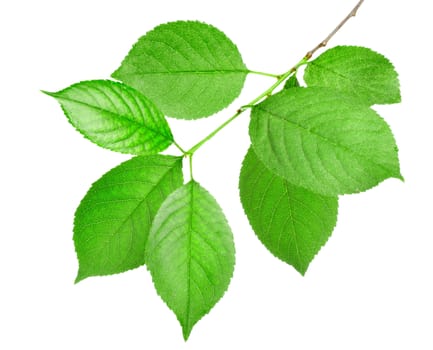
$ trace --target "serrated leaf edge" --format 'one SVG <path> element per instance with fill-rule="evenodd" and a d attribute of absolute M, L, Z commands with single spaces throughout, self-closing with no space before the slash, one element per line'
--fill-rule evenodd
<path fill-rule="evenodd" d="M 330 50 L 340 48 L 355 48 L 367 50 L 379 56 L 385 60 L 392 68 L 395 75 L 396 82 L 398 83 L 398 96 L 396 100 L 392 102 L 376 103 L 370 105 L 386 105 L 397 104 L 402 102 L 401 90 L 400 85 L 401 87 L 400 81 L 399 74 L 391 60 L 381 53 L 367 47 L 354 45 L 339 45 L 332 47 L 325 51 L 320 55 L 316 58 L 308 63 L 305 69 L 304 74 L 304 81 L 305 79 L 305 75 L 308 75 L 308 67 L 314 65 L 323 69 L 323 70 L 327 70 L 337 75 L 342 75 L 318 64 L 316 62 L 321 56 L 326 53 Z M 347 77 L 342 76 L 345 78 Z M 319 85 L 314 85 L 317 86 Z"/>
<path fill-rule="evenodd" d="M 130 161 L 132 159 L 138 157 L 147 157 L 145 156 L 136 156 L 117 165 L 112 168 L 106 172 L 98 179 L 94 181 L 81 200 L 74 214 L 73 226 L 73 230 L 74 234 L 73 239 L 75 251 L 79 265 L 80 265 L 80 259 L 77 257 L 79 256 L 76 248 L 74 239 L 75 233 L 76 217 L 79 207 L 80 209 L 81 204 L 85 202 L 87 195 L 94 191 L 93 186 L 107 174 L 113 170 L 121 166 L 125 163 Z M 137 269 L 145 265 L 145 260 L 142 265 L 132 268 L 125 271 L 106 274 L 103 275 L 83 274 L 80 273 L 81 271 L 79 267 L 75 281 L 74 279 L 74 285 L 90 277 L 104 277 L 108 276 L 117 275 L 129 271 Z M 170 156 L 163 156 L 166 157 L 170 157 L 177 160 L 182 167 L 182 157 Z M 134 213 L 137 209 L 147 199 L 142 199 L 133 211 Z M 175 167 L 171 168 L 164 174 L 159 182 L 161 182 L 163 178 L 165 178 L 169 172 L 173 170 Z M 167 199 L 170 194 L 165 198 Z M 149 230 L 149 232 L 151 228 L 151 224 Z M 160 204 L 162 205 L 164 201 Z"/>
<path fill-rule="evenodd" d="M 237 51 L 246 70 L 233 69 L 235 70 L 196 71 L 186 71 L 181 73 L 201 73 L 226 72 L 231 74 L 236 73 L 243 74 L 242 86 L 239 92 L 232 100 L 228 105 L 217 110 L 213 113 L 209 115 L 201 116 L 197 117 L 177 116 L 173 116 L 167 115 L 168 119 L 169 118 L 180 120 L 194 120 L 207 118 L 221 112 L 231 106 L 236 99 L 240 96 L 244 88 L 246 78 L 250 71 L 247 67 L 239 50 L 237 46 L 223 31 L 212 25 L 203 21 L 193 20 L 180 20 L 176 21 L 171 21 L 164 23 L 160 24 L 148 31 L 143 35 L 135 42 L 131 48 L 128 53 L 121 62 L 118 68 L 111 74 L 111 78 L 115 79 L 117 81 L 122 82 L 122 80 L 118 74 L 121 68 L 130 55 L 132 51 L 137 45 L 139 40 L 148 34 L 164 26 L 169 24 L 182 22 L 183 23 L 196 23 L 203 24 L 210 27 L 215 30 L 223 34 Z M 148 73 L 151 74 L 174 74 L 177 72 L 161 72 L 159 73 Z"/>
<path fill-rule="evenodd" d="M 321 245 L 319 249 L 314 255 L 305 269 L 299 269 L 276 255 L 276 254 L 267 248 L 265 244 L 255 230 L 246 211 L 244 203 L 242 199 L 240 185 L 240 181 L 238 181 L 238 192 L 241 204 L 249 225 L 251 229 L 264 248 L 274 257 L 285 264 L 293 268 L 304 277 L 309 267 L 316 257 L 324 247 L 332 236 L 333 233 L 337 225 L 338 221 L 339 203 L 338 197 L 337 195 L 336 219 L 331 231 L 331 233 L 327 238 L 325 242 Z M 318 193 L 312 191 L 303 187 L 291 184 L 288 180 L 272 172 L 273 176 L 276 178 L 282 179 L 284 182 L 289 183 L 293 186 L 302 188 L 310 192 L 315 193 L 321 196 L 325 196 L 325 195 Z M 244 166 L 245 156 L 241 165 L 241 173 Z M 271 170 L 268 168 L 261 162 L 266 169 Z M 327 197 L 332 197 L 331 195 Z M 249 146 L 252 147 L 252 145 Z"/>

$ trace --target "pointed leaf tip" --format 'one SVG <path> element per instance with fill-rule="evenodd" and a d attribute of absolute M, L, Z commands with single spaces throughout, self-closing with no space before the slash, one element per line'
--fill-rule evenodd
<path fill-rule="evenodd" d="M 81 275 L 80 271 L 78 271 L 78 273 L 74 281 L 74 284 L 77 284 L 82 281 L 88 277 L 90 276 L 85 276 Z"/>
<path fill-rule="evenodd" d="M 40 92 L 44 94 L 55 98 L 56 97 L 56 93 L 55 92 L 51 92 L 43 90 L 40 90 Z"/>
<path fill-rule="evenodd" d="M 182 330 L 183 338 L 185 342 L 187 341 L 191 333 L 192 329 L 187 329 L 186 327 L 182 326 Z"/>

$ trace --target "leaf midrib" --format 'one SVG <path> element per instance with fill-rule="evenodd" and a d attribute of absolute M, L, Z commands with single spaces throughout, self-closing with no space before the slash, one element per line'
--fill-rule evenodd
<path fill-rule="evenodd" d="M 244 69 L 223 69 L 219 70 L 189 70 L 167 71 L 143 71 L 139 70 L 138 72 L 123 73 L 120 75 L 124 76 L 141 74 L 145 75 L 149 75 L 158 74 L 158 75 L 163 74 L 173 75 L 178 74 L 201 74 L 205 75 L 230 74 L 237 73 L 248 74 L 250 70 Z M 116 76 L 120 77 L 121 76 L 117 74 L 113 74 L 113 77 L 117 77 Z"/>
<path fill-rule="evenodd" d="M 87 107 L 91 109 L 94 109 L 100 112 L 109 114 L 114 117 L 120 119 L 124 119 L 132 124 L 136 125 L 136 127 L 146 129 L 153 133 L 161 136 L 165 139 L 169 141 L 174 141 L 172 136 L 170 133 L 170 138 L 165 134 L 161 133 L 161 130 L 155 129 L 152 128 L 143 123 L 141 123 L 133 119 L 126 115 L 116 113 L 101 107 L 95 106 L 88 103 L 63 96 L 60 95 L 55 98 L 79 104 Z"/>
<path fill-rule="evenodd" d="M 295 221 L 293 215 L 293 210 L 290 196 L 289 195 L 289 189 L 288 185 L 286 181 L 283 181 L 283 185 L 285 190 L 284 193 L 286 195 L 287 203 L 289 210 L 288 209 L 290 220 L 290 222 L 292 227 L 293 237 L 296 249 L 296 253 L 298 260 L 298 264 L 303 266 L 304 265 L 302 261 L 299 249 L 297 228 L 295 226 Z"/>
<path fill-rule="evenodd" d="M 195 183 L 191 182 L 190 197 L 189 214 L 188 221 L 188 242 L 187 255 L 188 253 L 187 262 L 187 291 L 188 297 L 187 295 L 186 310 L 186 324 L 187 332 L 189 332 L 190 326 L 190 315 L 191 293 L 191 271 L 192 253 L 191 255 L 192 247 L 192 238 L 193 228 L 192 221 L 193 223 L 194 201 L 194 184 Z"/>

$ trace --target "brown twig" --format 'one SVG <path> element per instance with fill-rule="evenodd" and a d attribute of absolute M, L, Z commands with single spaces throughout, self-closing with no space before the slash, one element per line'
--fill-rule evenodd
<path fill-rule="evenodd" d="M 264 99 L 272 95 L 273 91 L 297 70 L 301 66 L 307 63 L 307 62 L 318 49 L 326 46 L 329 41 L 344 25 L 350 18 L 355 16 L 359 8 L 365 0 L 360 0 L 356 6 L 352 10 L 340 23 L 323 41 L 305 55 L 303 59 L 301 60 L 287 72 L 279 76 L 277 81 L 271 87 L 247 104 L 238 109 L 236 113 L 203 139 L 196 144 L 186 152 L 181 150 L 183 154 L 190 157 L 205 143 L 217 134 L 221 130 L 243 113 L 247 109 L 252 107 Z"/>
<path fill-rule="evenodd" d="M 309 59 L 314 55 L 315 52 L 321 48 L 325 47 L 333 36 L 340 30 L 349 19 L 355 16 L 356 16 L 358 10 L 364 1 L 365 0 L 360 0 L 357 4 L 351 11 L 338 25 L 328 36 L 315 47 L 306 54 L 304 58 Z"/>

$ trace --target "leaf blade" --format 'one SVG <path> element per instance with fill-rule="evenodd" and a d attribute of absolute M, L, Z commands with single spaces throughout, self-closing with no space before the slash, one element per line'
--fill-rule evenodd
<path fill-rule="evenodd" d="M 170 195 L 160 208 L 152 226 L 146 249 L 146 264 L 152 276 L 157 292 L 168 306 L 176 315 L 182 327 L 185 340 L 188 338 L 193 327 L 204 315 L 208 313 L 223 295 L 228 287 L 234 268 L 234 247 L 232 233 L 221 209 L 213 197 L 195 181 L 191 181 Z"/>
<path fill-rule="evenodd" d="M 138 40 L 126 57 L 119 68 L 112 74 L 113 78 L 121 80 L 142 92 L 156 103 L 167 116 L 183 119 L 195 119 L 209 116 L 228 106 L 241 92 L 248 71 L 237 48 L 225 34 L 214 27 L 200 22 L 190 21 L 178 21 L 159 25 Z"/>
<path fill-rule="evenodd" d="M 63 110 L 69 121 L 83 136 L 101 147 L 122 153 L 141 155 L 153 154 L 162 151 L 173 143 L 173 137 L 170 129 L 164 117 L 157 107 L 148 99 L 136 90 L 121 83 L 107 80 L 84 81 L 73 85 L 56 93 L 43 92 L 53 97 L 61 104 Z"/>
<path fill-rule="evenodd" d="M 285 83 L 283 88 L 285 89 L 289 89 L 295 87 L 300 87 L 300 84 L 296 76 L 296 74 L 293 74 Z"/>
<path fill-rule="evenodd" d="M 397 149 L 391 130 L 384 120 L 371 109 L 357 102 L 357 99 L 325 88 L 293 88 L 279 92 L 253 108 L 249 131 L 253 147 L 260 160 L 272 171 L 297 186 L 303 187 L 317 193 L 330 196 L 361 192 L 375 186 L 389 177 L 402 178 L 400 173 Z"/>
<path fill-rule="evenodd" d="M 77 276 L 76 283 L 88 277 L 114 274 L 123 272 L 143 265 L 145 246 L 152 221 L 159 207 L 168 195 L 183 184 L 182 167 L 182 158 L 159 155 L 134 157 L 109 171 L 93 184 L 81 202 L 76 212 L 74 222 L 74 242 L 79 262 L 79 271 Z"/>
<path fill-rule="evenodd" d="M 308 86 L 328 87 L 342 91 L 346 93 L 351 93 L 368 106 L 375 104 L 386 104 L 397 103 L 401 101 L 398 75 L 391 62 L 384 56 L 368 48 L 353 46 L 338 46 L 324 52 L 318 57 L 307 65 L 304 75 L 304 79 Z"/>
<path fill-rule="evenodd" d="M 286 180 L 276 175 L 266 168 L 250 147 L 243 161 L 239 181 L 239 187 L 241 202 L 248 219 L 256 235 L 265 247 L 276 257 L 292 266 L 300 273 L 304 275 L 310 263 L 331 235 L 337 221 L 338 197 L 328 197 L 317 194 L 291 184 Z"/>

